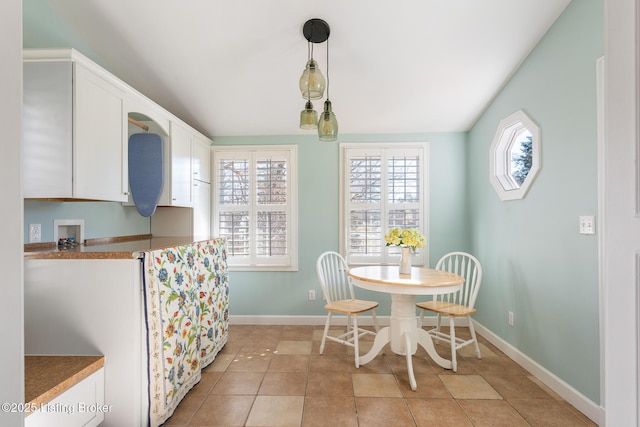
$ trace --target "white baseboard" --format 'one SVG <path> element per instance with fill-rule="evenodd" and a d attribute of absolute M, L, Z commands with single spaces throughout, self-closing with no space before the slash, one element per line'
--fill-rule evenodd
<path fill-rule="evenodd" d="M 596 404 L 571 386 L 546 369 L 476 321 L 474 321 L 476 332 L 525 369 L 564 399 L 597 424 L 604 419 L 604 408 Z M 231 325 L 325 325 L 326 315 L 314 316 L 232 316 L 228 319 Z M 358 324 L 364 326 L 373 326 L 372 316 L 358 316 Z M 379 326 L 388 326 L 390 322 L 390 316 L 377 316 Z M 341 325 L 346 324 L 346 316 L 334 316 L 332 324 Z M 436 318 L 432 316 L 426 316 L 424 326 L 435 326 Z M 456 325 L 466 326 L 466 319 L 456 319 Z"/>
<path fill-rule="evenodd" d="M 229 315 L 229 321 L 231 325 L 324 325 L 326 320 L 326 315 L 314 316 L 238 316 Z M 373 326 L 373 320 L 371 316 L 364 316 L 360 315 L 358 318 L 358 324 L 362 326 Z M 332 324 L 337 325 L 346 325 L 346 316 L 334 315 L 332 319 Z M 378 322 L 380 326 L 388 326 L 390 323 L 390 316 L 377 316 Z M 425 316 L 424 326 L 436 326 L 436 321 L 435 316 Z M 462 318 L 456 318 L 456 326 L 466 326 L 466 319 Z"/>
<path fill-rule="evenodd" d="M 529 371 L 535 377 L 555 392 L 598 425 L 604 418 L 604 408 L 596 404 L 588 398 L 571 386 L 546 369 L 476 321 L 474 319 L 474 324 L 476 332 L 525 369 Z"/>

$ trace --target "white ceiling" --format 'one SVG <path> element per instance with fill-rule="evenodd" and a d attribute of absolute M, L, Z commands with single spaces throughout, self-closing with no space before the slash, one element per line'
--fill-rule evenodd
<path fill-rule="evenodd" d="M 570 2 L 565 0 L 371 0 L 309 1 L 305 0 L 49 0 L 50 7 L 60 16 L 113 73 L 208 136 L 310 134 L 298 128 L 299 113 L 305 103 L 298 90 L 298 80 L 307 59 L 307 43 L 302 34 L 302 26 L 309 18 L 323 18 L 330 26 L 330 92 L 341 133 L 368 134 L 466 131 Z M 314 56 L 326 76 L 326 43 L 315 45 Z M 323 99 L 314 102 L 317 111 L 322 109 Z M 52 34 L 59 30 L 46 29 Z"/>

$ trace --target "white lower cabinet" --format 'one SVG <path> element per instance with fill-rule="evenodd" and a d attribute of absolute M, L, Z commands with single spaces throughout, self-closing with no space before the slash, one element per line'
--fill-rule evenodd
<path fill-rule="evenodd" d="M 38 405 L 37 410 L 25 418 L 25 427 L 92 427 L 100 425 L 105 420 L 105 414 L 112 408 L 104 403 L 104 368 L 101 368 L 61 394 L 49 402 Z"/>
<path fill-rule="evenodd" d="M 130 427 L 146 426 L 148 417 L 146 337 L 142 291 L 142 262 L 138 259 L 27 259 L 24 268 L 24 305 L 25 355 L 101 354 L 105 357 L 104 386 L 104 403 L 110 407 L 104 414 L 103 427 Z M 74 424 L 60 424 L 66 427 Z"/>

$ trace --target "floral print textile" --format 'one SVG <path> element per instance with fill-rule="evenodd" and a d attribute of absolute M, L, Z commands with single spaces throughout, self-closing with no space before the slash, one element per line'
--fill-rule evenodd
<path fill-rule="evenodd" d="M 144 278 L 149 366 L 149 414 L 150 426 L 155 427 L 166 421 L 186 394 L 200 379 L 202 369 L 212 362 L 226 342 L 228 333 L 228 287 L 225 239 L 213 239 L 191 244 L 152 251 L 144 254 Z"/>

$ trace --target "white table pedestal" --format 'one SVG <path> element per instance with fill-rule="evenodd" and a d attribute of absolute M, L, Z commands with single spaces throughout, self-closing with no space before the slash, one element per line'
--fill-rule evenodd
<path fill-rule="evenodd" d="M 418 344 L 424 348 L 429 355 L 437 364 L 446 369 L 452 369 L 452 362 L 437 355 L 431 336 L 424 330 L 417 327 L 417 319 L 415 305 L 417 296 L 406 294 L 391 294 L 392 301 L 390 326 L 380 329 L 377 334 L 371 349 L 367 354 L 360 356 L 359 361 L 361 365 L 368 363 L 376 357 L 387 343 L 391 343 L 391 349 L 394 353 L 406 356 L 408 373 L 411 389 L 415 391 L 417 387 L 412 364 L 412 356 L 417 350 Z"/>

